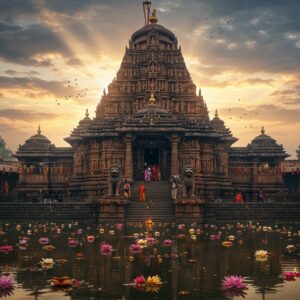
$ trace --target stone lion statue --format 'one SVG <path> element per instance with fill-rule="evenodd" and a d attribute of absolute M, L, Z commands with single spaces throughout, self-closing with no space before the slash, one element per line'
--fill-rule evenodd
<path fill-rule="evenodd" d="M 108 179 L 108 196 L 120 196 L 120 187 L 122 180 L 122 176 L 120 167 L 117 165 L 113 165 L 109 168 Z"/>
<path fill-rule="evenodd" d="M 195 185 L 194 170 L 192 166 L 187 165 L 183 167 L 181 178 L 182 184 L 182 196 L 185 197 L 191 197 L 195 196 Z"/>

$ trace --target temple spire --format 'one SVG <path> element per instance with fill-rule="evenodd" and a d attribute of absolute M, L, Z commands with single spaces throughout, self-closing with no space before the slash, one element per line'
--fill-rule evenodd
<path fill-rule="evenodd" d="M 264 126 L 262 126 L 261 133 L 261 134 L 265 134 L 265 130 Z"/>
<path fill-rule="evenodd" d="M 89 116 L 89 112 L 87 108 L 86 110 L 85 117 L 88 118 Z"/>
<path fill-rule="evenodd" d="M 218 110 L 216 108 L 215 114 L 215 118 L 218 118 Z"/>
<path fill-rule="evenodd" d="M 37 132 L 40 136 L 41 132 L 40 124 L 39 124 Z"/>

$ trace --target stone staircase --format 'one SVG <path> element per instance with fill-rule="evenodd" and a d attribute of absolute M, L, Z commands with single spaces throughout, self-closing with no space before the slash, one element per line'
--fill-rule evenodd
<path fill-rule="evenodd" d="M 266 224 L 279 223 L 300 223 L 300 202 L 275 202 L 273 203 L 245 203 L 241 204 L 237 203 L 212 203 L 204 204 L 204 223 L 213 224 L 227 223 L 242 222 L 250 222 L 248 221 L 258 222 Z"/>
<path fill-rule="evenodd" d="M 142 181 L 138 181 L 133 183 L 132 190 L 132 198 L 128 205 L 126 209 L 126 214 L 125 218 L 127 223 L 134 222 L 145 222 L 148 218 L 154 221 L 171 222 L 175 222 L 175 207 L 172 199 L 171 198 L 171 186 L 168 181 L 152 182 L 148 183 L 144 182 L 146 189 L 146 203 L 142 203 L 138 202 L 138 192 L 139 186 Z"/>

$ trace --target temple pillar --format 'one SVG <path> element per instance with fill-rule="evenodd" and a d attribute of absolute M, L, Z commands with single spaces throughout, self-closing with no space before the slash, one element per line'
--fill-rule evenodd
<path fill-rule="evenodd" d="M 177 135 L 173 135 L 170 137 L 171 147 L 172 145 L 171 156 L 171 176 L 180 174 L 179 173 L 178 166 L 178 144 L 180 139 Z"/>
<path fill-rule="evenodd" d="M 133 168 L 132 149 L 132 143 L 134 139 L 131 134 L 127 134 L 125 137 L 124 141 L 125 143 L 125 168 L 124 177 L 127 181 L 132 182 L 133 180 Z"/>

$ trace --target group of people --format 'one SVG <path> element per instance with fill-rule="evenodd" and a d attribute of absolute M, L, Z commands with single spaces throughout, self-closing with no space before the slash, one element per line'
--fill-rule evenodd
<path fill-rule="evenodd" d="M 238 203 L 242 203 L 244 202 L 244 198 L 243 194 L 239 191 L 238 190 L 235 194 L 234 198 L 234 202 Z M 264 200 L 265 197 L 262 189 L 260 188 L 257 193 L 257 202 L 264 202 L 265 198 Z"/>
<path fill-rule="evenodd" d="M 146 182 L 155 181 L 161 181 L 161 175 L 160 168 L 157 164 L 153 164 L 153 165 L 145 163 L 144 167 L 143 176 L 143 177 Z"/>

